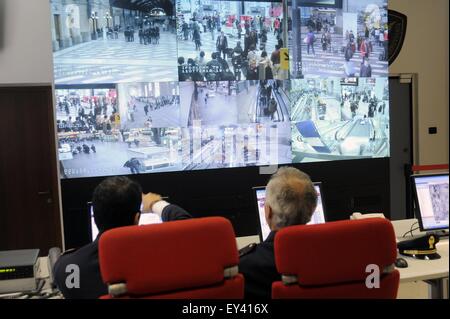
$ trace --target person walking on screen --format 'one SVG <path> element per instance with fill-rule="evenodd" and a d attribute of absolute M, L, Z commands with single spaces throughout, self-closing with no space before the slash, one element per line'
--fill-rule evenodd
<path fill-rule="evenodd" d="M 360 73 L 360 77 L 364 77 L 368 78 L 372 77 L 372 68 L 367 57 L 364 57 L 363 60 L 362 64 L 361 62 Z"/>
<path fill-rule="evenodd" d="M 305 41 L 305 42 L 307 45 L 307 54 L 310 54 L 310 49 L 311 47 L 312 54 L 315 55 L 315 51 L 314 47 L 315 37 L 314 32 L 310 29 L 306 36 Z"/>
<path fill-rule="evenodd" d="M 228 48 L 228 45 L 227 38 L 224 33 L 223 30 L 220 35 L 217 39 L 216 44 L 217 52 L 219 52 L 219 54 L 223 53 L 223 58 L 226 59 L 226 52 Z"/>

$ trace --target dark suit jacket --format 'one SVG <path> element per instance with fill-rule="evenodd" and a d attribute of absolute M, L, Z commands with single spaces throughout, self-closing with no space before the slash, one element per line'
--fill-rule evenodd
<path fill-rule="evenodd" d="M 243 274 L 245 279 L 245 299 L 271 299 L 272 282 L 281 280 L 281 276 L 278 272 L 275 265 L 274 250 L 274 240 L 276 232 L 271 232 L 265 241 L 258 245 L 257 245 L 255 249 L 240 258 L 239 272 Z"/>
<path fill-rule="evenodd" d="M 228 45 L 227 38 L 225 35 L 224 38 L 222 45 L 221 42 L 221 35 L 219 35 L 219 37 L 217 39 L 216 43 L 216 47 L 218 50 L 222 50 L 228 48 Z"/>
<path fill-rule="evenodd" d="M 364 63 L 362 63 L 360 69 L 360 77 L 371 77 L 372 75 L 372 69 L 370 65 L 366 67 Z"/>
<path fill-rule="evenodd" d="M 55 283 L 66 299 L 96 299 L 109 293 L 107 287 L 102 280 L 99 266 L 98 251 L 98 244 L 101 233 L 95 241 L 73 252 L 61 256 L 56 263 L 53 270 L 54 272 Z M 191 215 L 181 208 L 175 205 L 170 205 L 165 207 L 162 213 L 162 219 L 164 222 L 169 221 L 181 220 L 191 218 Z M 65 284 L 66 278 L 71 274 L 66 272 L 66 267 L 71 264 L 79 265 L 80 271 L 80 288 L 68 289 Z"/>

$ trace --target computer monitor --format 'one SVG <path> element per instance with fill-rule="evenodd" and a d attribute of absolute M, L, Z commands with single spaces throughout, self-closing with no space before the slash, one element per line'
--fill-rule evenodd
<path fill-rule="evenodd" d="M 266 195 L 266 187 L 253 187 L 254 192 L 256 205 L 257 209 L 257 213 L 259 220 L 259 234 L 261 242 L 265 240 L 268 236 L 270 232 L 270 229 L 266 221 L 264 208 Z M 323 197 L 321 189 L 321 183 L 317 182 L 313 184 L 318 195 L 317 206 L 315 211 L 308 225 L 313 224 L 320 224 L 326 222 L 326 217 L 323 201 Z"/>
<path fill-rule="evenodd" d="M 94 212 L 93 207 L 91 202 L 89 202 L 88 204 L 89 222 L 90 220 L 89 230 L 91 241 L 95 241 L 98 235 L 99 231 L 96 225 L 94 218 Z M 144 213 L 146 214 L 141 214 L 139 221 L 139 225 L 143 225 L 154 224 L 162 223 L 161 217 L 159 215 L 151 213 Z M 142 211 L 142 207 L 141 205 L 141 209 Z"/>
<path fill-rule="evenodd" d="M 420 230 L 423 231 L 431 231 L 448 229 L 449 225 L 449 176 L 447 172 L 446 174 L 422 175 L 414 175 L 411 177 L 414 191 L 414 198 L 416 209 L 416 216 L 419 222 Z"/>

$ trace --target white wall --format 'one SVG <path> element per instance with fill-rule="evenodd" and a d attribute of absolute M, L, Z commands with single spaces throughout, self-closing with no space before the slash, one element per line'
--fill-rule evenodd
<path fill-rule="evenodd" d="M 0 84 L 17 84 L 25 83 L 32 84 L 51 83 L 53 80 L 53 70 L 50 22 L 50 7 L 49 0 L 0 0 Z"/>
<path fill-rule="evenodd" d="M 50 4 L 50 0 L 0 0 L 0 85 L 29 85 L 52 84 L 53 80 L 53 60 L 51 36 Z M 60 210 L 61 221 L 61 236 L 64 250 L 64 232 L 62 215 Z M 58 186 L 59 207 L 62 207 L 60 183 Z M 56 121 L 54 127 L 56 140 Z M 57 152 L 54 157 L 57 158 Z"/>
<path fill-rule="evenodd" d="M 408 17 L 407 33 L 402 51 L 390 68 L 390 73 L 418 73 L 419 142 L 419 164 L 443 164 L 449 162 L 449 44 L 449 0 L 389 0 L 389 8 L 404 14 Z M 438 135 L 428 135 L 428 128 L 436 126 L 438 130 Z"/>

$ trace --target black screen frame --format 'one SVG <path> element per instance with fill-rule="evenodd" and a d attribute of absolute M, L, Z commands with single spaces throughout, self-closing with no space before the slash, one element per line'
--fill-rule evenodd
<path fill-rule="evenodd" d="M 331 8 L 342 9 L 343 5 L 343 0 L 334 0 L 334 4 L 321 4 L 313 2 L 312 2 L 309 0 L 298 0 L 300 8 L 301 7 L 314 7 Z M 290 0 L 289 3 L 292 3 L 292 0 Z"/>
<path fill-rule="evenodd" d="M 194 217 L 200 217 L 221 216 L 231 221 L 237 237 L 256 236 L 258 232 L 257 220 L 254 215 L 255 208 L 252 188 L 256 185 L 267 185 L 271 175 L 262 174 L 259 167 L 242 167 L 236 168 L 128 175 L 127 176 L 141 185 L 144 193 L 150 192 L 162 194 L 170 197 L 170 202 L 184 208 Z M 377 213 L 382 212 L 390 219 L 390 187 L 389 183 L 390 173 L 390 158 L 377 158 L 326 162 L 316 162 L 286 165 L 280 165 L 295 167 L 305 172 L 314 180 L 324 182 L 322 189 L 326 196 L 323 201 L 326 208 L 329 221 L 347 220 L 353 212 Z M 97 185 L 108 177 L 92 177 L 88 178 L 61 179 L 62 211 L 65 249 L 79 248 L 92 242 L 88 233 L 89 217 L 86 211 L 86 203 L 92 200 L 92 195 Z"/>
<path fill-rule="evenodd" d="M 411 183 L 413 190 L 413 200 L 415 217 L 417 218 L 419 225 L 420 231 L 425 232 L 430 232 L 434 231 L 445 230 L 449 228 L 449 226 L 444 227 L 432 228 L 429 229 L 424 227 L 418 196 L 416 184 L 416 178 L 427 177 L 443 176 L 447 176 L 448 178 L 449 174 L 447 173 L 436 173 L 434 174 L 417 174 L 411 175 Z"/>

